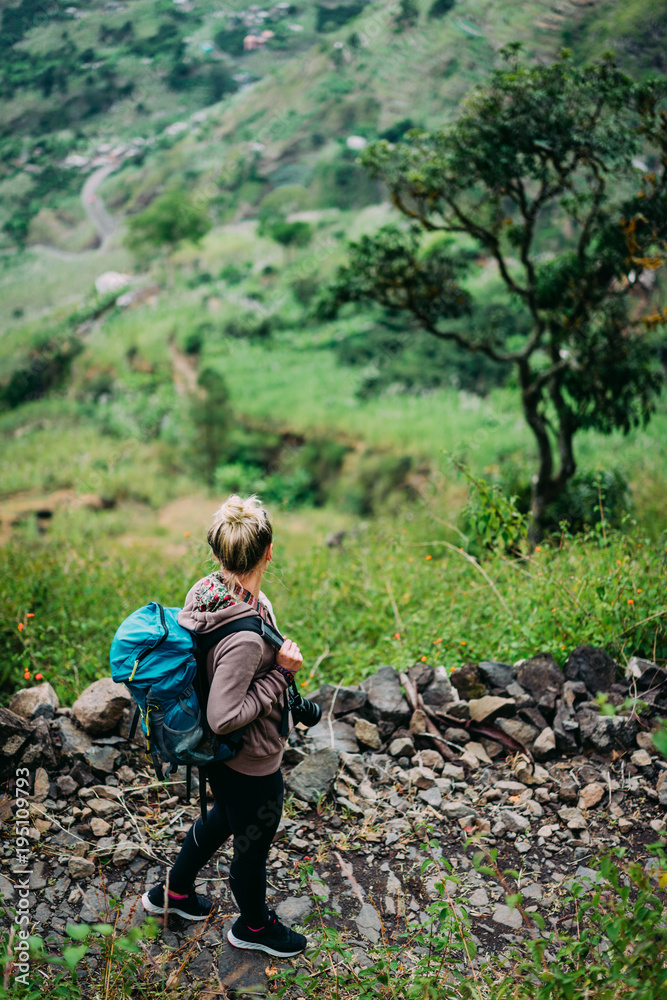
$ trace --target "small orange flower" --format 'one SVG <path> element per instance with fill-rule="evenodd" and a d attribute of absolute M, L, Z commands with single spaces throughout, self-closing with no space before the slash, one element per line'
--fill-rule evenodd
<path fill-rule="evenodd" d="M 426 662 L 427 658 L 426 656 L 422 656 L 421 658 L 421 662 Z"/>
<path fill-rule="evenodd" d="M 535 551 L 541 551 L 541 545 L 540 547 L 539 545 L 535 547 Z"/>
<path fill-rule="evenodd" d="M 643 591 L 640 587 L 637 591 L 638 594 L 643 592 Z"/>
<path fill-rule="evenodd" d="M 19 622 L 17 627 L 19 631 L 23 631 L 24 627 L 23 623 L 21 622 Z"/>
<path fill-rule="evenodd" d="M 634 604 L 634 600 L 632 599 L 628 599 L 627 603 L 630 604 Z"/>
<path fill-rule="evenodd" d="M 34 617 L 36 615 L 33 613 L 27 613 L 26 616 L 28 618 Z"/>
<path fill-rule="evenodd" d="M 26 670 L 24 673 L 24 677 L 26 680 L 30 679 L 31 676 L 29 671 Z"/>
<path fill-rule="evenodd" d="M 43 680 L 43 676 L 40 672 L 35 675 L 35 679 L 39 681 Z"/>
<path fill-rule="evenodd" d="M 460 645 L 465 645 L 467 644 L 466 641 L 461 641 Z"/>
<path fill-rule="evenodd" d="M 191 532 L 190 531 L 186 531 L 185 533 L 184 531 L 184 537 L 186 537 L 186 538 L 191 536 Z"/>
<path fill-rule="evenodd" d="M 400 633 L 401 632 L 396 632 L 393 637 L 398 640 L 401 638 Z"/>
<path fill-rule="evenodd" d="M 425 558 L 426 561 L 428 561 L 432 559 L 432 557 L 431 555 L 427 555 Z"/>

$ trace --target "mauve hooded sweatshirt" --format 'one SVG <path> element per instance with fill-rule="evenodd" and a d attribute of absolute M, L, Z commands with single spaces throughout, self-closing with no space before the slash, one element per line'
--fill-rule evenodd
<path fill-rule="evenodd" d="M 267 775 L 276 771 L 281 764 L 286 738 L 280 736 L 284 702 L 289 679 L 275 669 L 275 650 L 264 638 L 254 632 L 239 632 L 226 637 L 210 650 L 207 657 L 207 671 L 210 685 L 207 718 L 212 731 L 223 736 L 247 725 L 242 747 L 235 757 L 225 762 L 231 769 L 250 775 Z M 202 635 L 230 621 L 257 614 L 254 608 L 228 592 L 217 573 L 212 573 L 197 582 L 188 592 L 184 607 L 177 617 L 180 625 Z M 270 623 L 277 628 L 270 600 L 260 590 L 259 601 L 267 610 Z"/>

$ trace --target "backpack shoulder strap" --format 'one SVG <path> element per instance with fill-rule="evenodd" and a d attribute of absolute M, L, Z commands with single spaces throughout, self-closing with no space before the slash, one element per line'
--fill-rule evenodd
<path fill-rule="evenodd" d="M 196 645 L 204 656 L 224 638 L 237 632 L 246 631 L 251 631 L 261 636 L 277 649 L 282 646 L 284 639 L 278 630 L 272 626 L 258 615 L 248 616 L 226 623 L 211 631 L 203 634 L 194 633 Z"/>
<path fill-rule="evenodd" d="M 237 619 L 202 635 L 194 634 L 194 647 L 197 664 L 197 672 L 195 680 L 195 688 L 205 723 L 209 689 L 209 684 L 206 666 L 207 653 L 224 638 L 237 632 L 246 631 L 251 631 L 263 637 L 276 649 L 280 649 L 284 641 L 282 635 L 267 622 L 266 623 L 258 614 Z"/>

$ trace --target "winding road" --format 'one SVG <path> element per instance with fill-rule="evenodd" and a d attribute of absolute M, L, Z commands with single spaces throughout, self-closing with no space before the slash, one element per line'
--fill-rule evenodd
<path fill-rule="evenodd" d="M 85 181 L 81 194 L 81 199 L 84 210 L 95 227 L 100 239 L 100 244 L 97 250 L 102 253 L 106 248 L 110 239 L 116 230 L 116 222 L 107 210 L 101 198 L 96 192 L 102 181 L 120 165 L 121 160 L 115 159 L 109 163 L 97 168 Z"/>
<path fill-rule="evenodd" d="M 118 159 L 114 159 L 94 170 L 86 179 L 80 195 L 83 208 L 87 216 L 93 225 L 99 238 L 99 245 L 95 248 L 94 253 L 104 253 L 117 227 L 115 221 L 108 211 L 97 191 L 103 180 L 120 166 L 122 161 Z M 39 243 L 30 245 L 31 249 L 62 260 L 73 261 L 79 259 L 83 253 L 91 252 L 87 250 L 78 252 L 68 251 L 46 244 Z"/>

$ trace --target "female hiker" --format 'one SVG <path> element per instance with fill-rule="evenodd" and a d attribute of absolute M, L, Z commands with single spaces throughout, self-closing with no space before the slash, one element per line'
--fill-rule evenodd
<path fill-rule="evenodd" d="M 266 861 L 283 809 L 283 781 L 280 767 L 290 723 L 287 688 L 303 662 L 298 646 L 288 639 L 278 652 L 261 636 L 253 631 L 240 631 L 223 638 L 208 652 L 206 665 L 210 686 L 207 716 L 212 731 L 224 736 L 246 725 L 241 748 L 234 758 L 207 766 L 207 775 L 215 802 L 205 822 L 200 817 L 191 827 L 168 877 L 168 910 L 190 920 L 205 920 L 213 905 L 193 889 L 197 874 L 226 840 L 233 835 L 233 856 L 228 880 L 241 914 L 227 935 L 234 947 L 259 950 L 281 957 L 295 956 L 306 947 L 306 938 L 283 925 L 266 904 Z M 276 628 L 272 606 L 259 587 L 273 554 L 272 527 L 267 513 L 255 495 L 244 500 L 232 494 L 216 513 L 207 540 L 220 567 L 191 587 L 178 623 L 196 633 L 206 633 L 239 617 L 259 614 Z M 163 913 L 165 885 L 156 885 L 142 896 L 143 907 L 150 913 Z"/>

